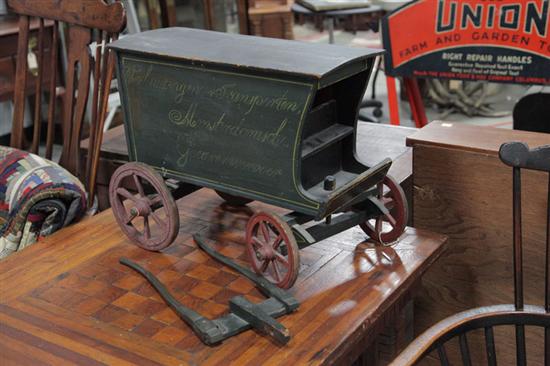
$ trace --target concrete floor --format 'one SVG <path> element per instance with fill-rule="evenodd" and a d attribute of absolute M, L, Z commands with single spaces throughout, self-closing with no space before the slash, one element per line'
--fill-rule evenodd
<path fill-rule="evenodd" d="M 477 125 L 487 125 L 504 128 L 512 128 L 512 111 L 515 103 L 524 95 L 541 90 L 543 86 L 536 86 L 532 87 L 519 85 L 491 84 L 490 90 L 493 96 L 488 99 L 491 103 L 491 107 L 496 111 L 509 111 L 508 115 L 498 118 L 493 117 L 489 118 L 476 116 L 472 117 L 457 113 L 446 116 L 445 120 Z M 381 47 L 380 34 L 369 31 L 359 31 L 355 35 L 350 32 L 335 30 L 335 44 L 356 47 Z M 294 34 L 296 40 L 311 42 L 328 43 L 329 36 L 327 31 L 320 32 L 314 28 L 312 24 L 294 25 Z M 382 116 L 379 123 L 389 123 L 388 98 L 385 76 L 381 71 L 376 82 L 376 98 L 384 104 Z M 408 102 L 401 101 L 399 106 L 401 125 L 406 126 L 414 126 Z M 425 104 L 428 121 L 441 120 L 443 115 L 431 105 Z M 366 94 L 370 99 L 372 84 L 372 79 Z M 401 88 L 398 84 L 398 93 Z"/>

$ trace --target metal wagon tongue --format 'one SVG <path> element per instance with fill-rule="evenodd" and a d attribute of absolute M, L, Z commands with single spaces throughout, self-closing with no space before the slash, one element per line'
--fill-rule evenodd
<path fill-rule="evenodd" d="M 252 303 L 242 296 L 235 296 L 229 302 L 230 314 L 212 320 L 208 319 L 197 312 L 181 304 L 153 274 L 137 264 L 126 258 L 120 258 L 120 263 L 133 269 L 142 275 L 155 289 L 163 299 L 194 331 L 204 344 L 215 345 L 232 336 L 240 333 L 248 329 L 253 328 L 283 344 L 287 343 L 290 339 L 290 331 L 274 319 L 294 311 L 299 307 L 298 301 L 287 292 L 249 270 L 238 265 L 226 256 L 220 254 L 207 245 L 202 237 L 197 234 L 194 239 L 199 247 L 217 260 L 243 275 L 253 282 L 268 298 L 259 304 Z"/>

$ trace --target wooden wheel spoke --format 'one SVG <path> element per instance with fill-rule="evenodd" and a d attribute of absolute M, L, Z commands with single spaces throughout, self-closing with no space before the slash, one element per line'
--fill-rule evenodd
<path fill-rule="evenodd" d="M 144 234 L 147 239 L 151 238 L 151 234 L 149 221 L 149 217 L 147 216 L 145 216 L 144 219 Z"/>
<path fill-rule="evenodd" d="M 162 203 L 163 199 L 161 195 L 159 194 L 158 194 L 151 199 L 150 198 L 151 205 L 154 205 Z"/>
<path fill-rule="evenodd" d="M 133 179 L 137 189 L 138 189 L 138 192 L 141 197 L 145 197 L 145 195 L 143 187 L 139 179 L 139 176 L 136 174 L 134 174 L 133 177 Z"/>
<path fill-rule="evenodd" d="M 279 252 L 275 252 L 276 257 L 276 261 L 277 261 L 282 264 L 289 269 L 290 265 L 288 261 L 287 258 L 286 258 L 281 254 Z"/>
<path fill-rule="evenodd" d="M 382 230 L 382 226 L 383 222 L 381 217 L 377 217 L 375 223 L 375 232 L 380 233 Z"/>
<path fill-rule="evenodd" d="M 139 232 L 138 231 L 133 225 L 129 224 L 127 226 L 127 230 L 134 235 L 139 235 Z"/>
<path fill-rule="evenodd" d="M 279 234 L 279 235 L 275 240 L 272 245 L 273 249 L 277 249 L 283 240 L 283 238 L 281 234 Z"/>
<path fill-rule="evenodd" d="M 265 222 L 263 221 L 259 223 L 260 229 L 263 235 L 265 242 L 265 243 L 269 243 L 269 239 L 270 237 L 268 229 Z"/>
<path fill-rule="evenodd" d="M 386 196 L 382 197 L 381 201 L 384 205 L 386 207 L 389 209 L 393 208 L 394 204 L 394 199 L 391 197 Z"/>
<path fill-rule="evenodd" d="M 252 239 L 252 243 L 256 248 L 260 248 L 264 246 L 265 244 L 260 241 L 257 237 L 253 237 Z"/>
<path fill-rule="evenodd" d="M 272 261 L 271 263 L 273 268 L 273 270 L 275 277 L 276 281 L 281 281 L 281 275 L 277 266 L 276 261 Z"/>
<path fill-rule="evenodd" d="M 134 202 L 138 201 L 137 200 L 137 198 L 125 188 L 121 187 L 120 187 L 116 189 L 116 194 L 117 194 L 123 197 L 131 200 Z"/>
<path fill-rule="evenodd" d="M 266 271 L 270 262 L 267 258 L 266 260 L 263 261 L 261 265 L 260 270 L 262 273 Z"/>
<path fill-rule="evenodd" d="M 132 221 L 138 216 L 136 210 L 136 213 L 128 212 L 126 217 L 125 222 L 127 225 L 131 224 Z"/>
<path fill-rule="evenodd" d="M 167 227 L 167 224 L 159 218 L 157 214 L 155 212 L 151 212 L 150 215 L 156 223 L 164 229 Z"/>
<path fill-rule="evenodd" d="M 390 214 L 392 213 L 387 213 L 389 214 L 384 215 L 384 221 L 388 222 L 392 227 L 395 227 L 397 224 L 397 220 Z"/>

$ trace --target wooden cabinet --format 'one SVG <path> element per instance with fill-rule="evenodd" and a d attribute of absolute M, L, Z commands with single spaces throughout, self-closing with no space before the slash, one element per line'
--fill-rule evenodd
<path fill-rule="evenodd" d="M 513 303 L 512 236 L 512 170 L 499 161 L 498 151 L 501 144 L 508 141 L 523 141 L 534 147 L 550 144 L 550 134 L 534 133 L 453 123 L 434 122 L 407 139 L 408 145 L 413 147 L 414 227 L 429 230 L 450 236 L 448 250 L 424 278 L 422 294 L 417 300 L 416 319 L 417 333 L 447 316 L 474 307 L 504 303 Z M 524 287 L 526 303 L 543 305 L 546 203 L 548 182 L 548 175 L 539 172 L 525 171 L 523 175 L 523 219 L 525 278 Z M 502 364 L 515 364 L 515 337 L 510 333 L 508 338 L 497 342 L 503 348 L 499 353 Z M 479 355 L 485 352 L 481 342 L 469 338 L 472 353 Z M 542 350 L 533 350 L 527 354 L 532 358 L 530 364 L 541 364 Z M 498 337 L 506 338 L 507 332 L 499 332 Z M 528 332 L 528 337 L 536 337 L 541 335 Z"/>
<path fill-rule="evenodd" d="M 244 5 L 247 9 L 246 18 L 247 22 L 241 22 L 241 33 L 259 36 L 287 39 L 293 39 L 293 15 L 291 9 L 291 0 L 242 0 L 238 2 L 241 9 Z"/>

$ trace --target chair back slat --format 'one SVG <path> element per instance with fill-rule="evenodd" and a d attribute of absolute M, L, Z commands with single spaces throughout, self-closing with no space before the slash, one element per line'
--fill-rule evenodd
<path fill-rule="evenodd" d="M 545 336 L 544 345 L 545 343 L 544 350 L 544 357 L 545 365 L 550 365 L 550 327 L 546 327 L 545 330 Z"/>
<path fill-rule="evenodd" d="M 441 365 L 444 366 L 448 366 L 450 365 L 446 351 L 445 347 L 443 343 L 441 343 L 437 348 L 438 355 L 440 362 Z"/>
<path fill-rule="evenodd" d="M 516 343 L 517 365 L 520 366 L 525 366 L 527 363 L 526 358 L 526 354 L 525 331 L 525 327 L 522 325 L 516 325 Z"/>
<path fill-rule="evenodd" d="M 99 31 L 96 35 L 96 43 L 95 56 L 94 58 L 95 62 L 93 76 L 94 74 L 94 81 L 92 103 L 92 112 L 90 128 L 90 146 L 93 146 L 95 142 L 95 138 L 97 131 L 97 124 L 99 104 L 101 79 L 100 74 L 101 76 L 102 52 L 104 46 L 107 42 L 107 32 Z M 86 161 L 86 171 L 90 171 L 92 159 L 91 158 L 92 154 L 88 154 Z"/>
<path fill-rule="evenodd" d="M 67 57 L 68 58 L 66 86 L 66 93 L 68 97 L 65 101 L 64 109 L 63 144 L 63 148 L 60 160 L 60 164 L 74 174 L 78 174 L 79 138 L 85 113 L 85 109 L 88 97 L 91 71 L 91 57 L 88 46 L 91 42 L 91 33 L 90 29 L 75 25 L 69 28 L 68 36 L 70 44 Z"/>
<path fill-rule="evenodd" d="M 91 150 L 92 160 L 96 165 L 99 160 L 103 135 L 100 131 L 103 131 L 107 110 L 110 86 L 110 82 L 113 78 L 115 70 L 115 59 L 113 53 L 110 51 L 106 57 L 104 71 L 105 74 L 102 79 L 104 80 L 102 87 L 100 108 L 96 126 L 97 132 L 95 142 Z M 91 169 L 89 176 L 90 197 L 93 197 L 97 175 L 97 169 Z M 116 41 L 118 38 L 118 34 L 113 34 L 111 37 L 111 41 Z"/>
<path fill-rule="evenodd" d="M 56 105 L 57 74 L 58 66 L 59 30 L 59 25 L 58 21 L 55 21 L 52 30 L 52 41 L 49 65 L 50 65 L 49 73 L 50 73 L 49 93 L 48 112 L 46 134 L 46 148 L 45 157 L 48 159 L 52 159 L 53 152 L 54 136 Z"/>
<path fill-rule="evenodd" d="M 472 366 L 471 359 L 466 333 L 463 333 L 459 335 L 459 341 L 460 349 L 462 360 L 464 366 Z"/>
<path fill-rule="evenodd" d="M 546 252 L 545 275 L 545 309 L 547 313 L 550 313 L 550 172 L 548 175 L 548 188 L 547 211 L 547 222 L 546 245 Z M 545 327 L 545 338 L 544 342 L 545 344 L 544 349 L 545 365 L 550 365 L 550 327 Z"/>
<path fill-rule="evenodd" d="M 33 135 L 31 148 L 31 152 L 37 155 L 40 141 L 41 123 L 42 119 L 41 113 L 42 97 L 41 87 L 42 89 L 44 70 L 44 25 L 44 19 L 40 17 L 39 22 L 38 42 L 37 73 L 35 83 L 35 97 Z"/>
<path fill-rule="evenodd" d="M 80 26 L 91 29 L 99 29 L 114 33 L 120 32 L 124 29 L 126 22 L 126 17 L 124 9 L 119 3 L 108 4 L 102 0 L 7 0 L 8 8 L 18 14 L 46 18 Z"/>
<path fill-rule="evenodd" d="M 547 210 L 547 221 L 546 226 L 547 230 L 546 235 L 546 252 L 545 275 L 545 306 L 546 312 L 550 312 L 550 172 L 548 175 L 548 187 Z"/>
<path fill-rule="evenodd" d="M 493 327 L 485 327 L 485 344 L 486 348 L 487 362 L 488 366 L 496 366 L 497 362 L 495 344 Z"/>
<path fill-rule="evenodd" d="M 522 239 L 522 229 L 521 206 L 521 169 L 515 166 L 513 169 L 513 245 L 514 283 L 514 297 L 516 310 L 523 310 L 524 303 L 523 288 L 523 272 Z"/>
<path fill-rule="evenodd" d="M 24 137 L 23 133 L 26 89 L 27 83 L 27 60 L 29 33 L 29 16 L 21 16 L 19 19 L 19 28 L 18 43 L 17 58 L 16 73 L 14 89 L 14 109 L 12 123 L 12 131 L 10 143 L 11 146 L 16 148 L 23 149 L 24 147 Z"/>

